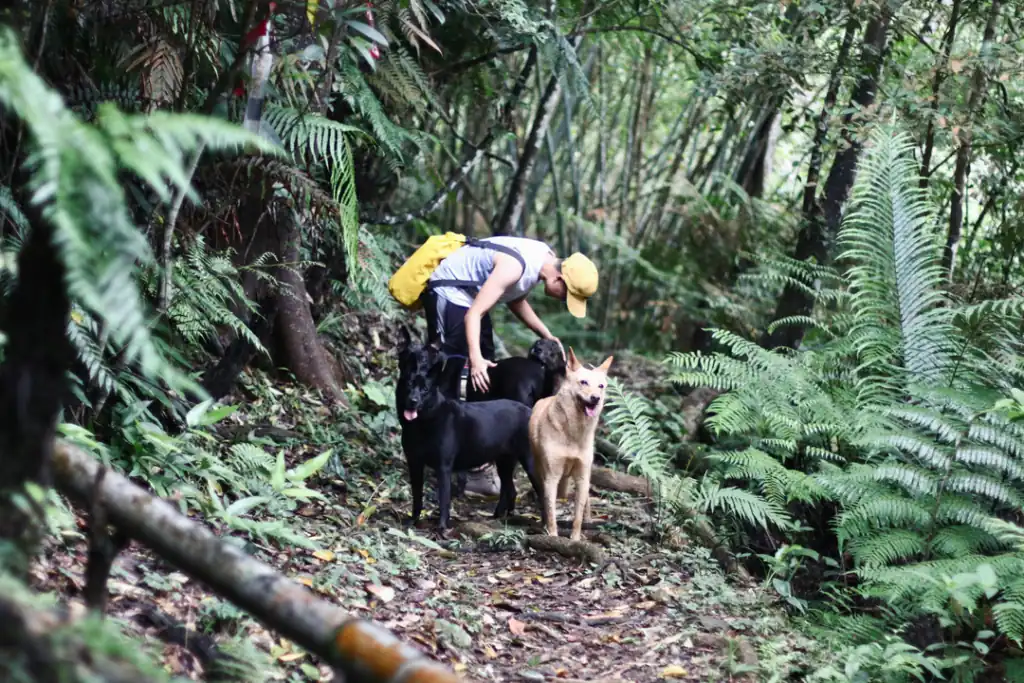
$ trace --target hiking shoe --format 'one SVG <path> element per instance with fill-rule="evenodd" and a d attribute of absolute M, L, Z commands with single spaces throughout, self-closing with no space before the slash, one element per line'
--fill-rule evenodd
<path fill-rule="evenodd" d="M 500 483 L 494 464 L 488 464 L 479 469 L 467 471 L 467 476 L 466 493 L 473 493 L 484 496 L 497 496 L 500 491 Z"/>

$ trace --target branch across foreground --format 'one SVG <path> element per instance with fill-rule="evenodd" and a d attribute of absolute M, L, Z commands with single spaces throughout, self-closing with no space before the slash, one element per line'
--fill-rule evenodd
<path fill-rule="evenodd" d="M 154 496 L 116 472 L 108 471 L 96 487 L 97 474 L 103 466 L 95 457 L 70 444 L 58 441 L 54 449 L 53 467 L 55 482 L 60 491 L 87 507 L 94 501 L 104 506 L 110 522 L 210 588 L 342 672 L 346 680 L 371 683 L 454 683 L 460 679 L 452 672 L 372 622 L 353 617 L 336 606 L 311 594 L 305 587 L 221 540 L 205 527 L 181 515 L 172 505 Z"/>

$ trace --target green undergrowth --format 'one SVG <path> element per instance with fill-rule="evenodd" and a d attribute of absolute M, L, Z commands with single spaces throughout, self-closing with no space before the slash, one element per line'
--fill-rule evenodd
<path fill-rule="evenodd" d="M 428 528 L 411 530 L 400 524 L 410 509 L 410 497 L 393 406 L 394 379 L 385 353 L 370 349 L 367 356 L 376 360 L 349 391 L 350 407 L 327 405 L 311 392 L 255 372 L 246 372 L 230 404 L 198 407 L 189 414 L 189 430 L 172 438 L 144 411 L 123 414 L 119 437 L 101 445 L 81 428 L 63 425 L 64 436 L 175 501 L 183 512 L 203 519 L 212 528 L 354 614 L 374 618 L 469 676 L 482 665 L 473 653 L 509 635 L 482 592 L 520 572 L 537 573 L 532 609 L 545 610 L 558 595 L 543 592 L 544 575 L 588 573 L 574 561 L 525 550 L 523 528 L 500 524 L 477 543 L 463 539 L 438 540 Z M 741 653 L 754 648 L 760 679 L 783 681 L 827 667 L 833 651 L 793 627 L 773 595 L 757 586 L 734 586 L 704 549 L 671 528 L 684 528 L 663 505 L 649 511 L 628 495 L 601 492 L 601 506 L 607 505 L 608 554 L 621 561 L 587 580 L 606 593 L 629 588 L 635 600 L 671 625 L 672 635 L 657 656 L 670 668 L 678 659 L 692 680 L 729 680 L 751 669 Z M 195 626 L 229 648 L 248 642 L 260 656 L 243 657 L 246 680 L 318 680 L 328 673 L 294 645 L 269 636 L 255 621 L 143 552 L 141 587 L 163 604 L 185 601 L 182 613 L 196 612 Z M 488 523 L 491 503 L 456 502 L 456 518 Z M 67 514 L 57 534 L 65 552 L 80 553 L 85 546 Z M 527 486 L 520 486 L 520 513 L 534 516 L 536 503 Z M 652 585 L 634 587 L 621 567 L 642 568 Z M 118 565 L 112 574 L 112 595 L 130 576 Z M 433 514 L 432 481 L 428 481 L 427 516 Z M 616 440 L 616 417 L 613 406 L 609 435 Z M 647 460 L 639 473 L 665 464 Z"/>

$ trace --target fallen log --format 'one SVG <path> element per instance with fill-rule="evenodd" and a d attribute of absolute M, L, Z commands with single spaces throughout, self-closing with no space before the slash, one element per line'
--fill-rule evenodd
<path fill-rule="evenodd" d="M 82 505 L 103 504 L 110 522 L 222 596 L 343 673 L 345 680 L 375 683 L 454 683 L 460 679 L 446 667 L 428 658 L 375 623 L 350 616 L 335 605 L 314 596 L 305 587 L 215 536 L 209 529 L 179 514 L 168 502 L 155 497 L 116 472 L 108 471 L 96 487 L 97 474 L 102 465 L 95 457 L 65 442 L 56 442 L 52 467 L 58 489 Z"/>
<path fill-rule="evenodd" d="M 602 467 L 593 467 L 591 471 L 591 485 L 599 488 L 646 497 L 650 497 L 652 493 L 652 487 L 650 481 L 645 478 Z"/>
<path fill-rule="evenodd" d="M 599 565 L 603 564 L 606 556 L 602 548 L 587 541 L 574 541 L 567 538 L 543 535 L 530 535 L 525 538 L 525 545 L 534 550 L 557 553 L 571 559 L 575 559 Z"/>

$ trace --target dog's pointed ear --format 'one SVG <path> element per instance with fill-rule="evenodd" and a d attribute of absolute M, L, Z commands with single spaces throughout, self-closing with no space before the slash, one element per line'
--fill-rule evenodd
<path fill-rule="evenodd" d="M 568 352 L 567 364 L 567 368 L 572 372 L 576 372 L 582 367 L 576 356 L 572 347 L 570 345 Z"/>
<path fill-rule="evenodd" d="M 600 366 L 598 366 L 597 370 L 601 371 L 606 374 L 610 368 L 612 364 L 613 360 L 613 356 L 609 356 Z"/>

